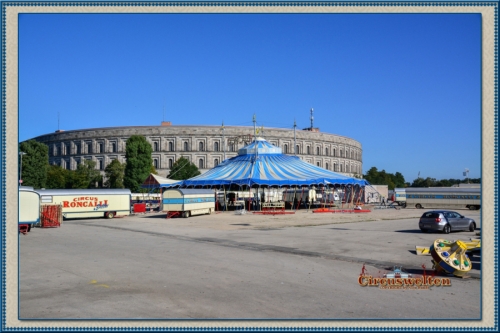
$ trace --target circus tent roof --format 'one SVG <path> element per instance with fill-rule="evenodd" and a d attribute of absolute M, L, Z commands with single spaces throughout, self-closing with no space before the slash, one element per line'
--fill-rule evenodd
<path fill-rule="evenodd" d="M 254 187 L 259 186 L 302 186 L 325 185 L 357 185 L 364 186 L 369 184 L 364 180 L 348 177 L 322 168 L 303 161 L 299 157 L 283 154 L 280 148 L 273 145 L 262 138 L 258 138 L 238 151 L 238 156 L 230 158 L 203 174 L 183 181 L 179 187 L 216 187 L 233 185 Z M 180 184 L 161 184 L 165 187 L 175 186 Z"/>
<path fill-rule="evenodd" d="M 147 188 L 156 188 L 160 186 L 160 187 L 172 184 L 177 183 L 180 181 L 162 177 L 151 173 L 143 183 L 140 187 Z"/>

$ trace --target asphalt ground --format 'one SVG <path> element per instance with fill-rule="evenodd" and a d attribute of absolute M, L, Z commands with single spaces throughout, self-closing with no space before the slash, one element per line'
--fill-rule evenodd
<path fill-rule="evenodd" d="M 473 268 L 468 279 L 450 277 L 452 286 L 423 289 L 405 289 L 389 290 L 360 285 L 357 280 L 364 266 L 366 274 L 380 277 L 397 265 L 416 276 L 431 273 L 431 257 L 415 255 L 415 245 L 428 246 L 437 238 L 469 240 L 477 237 L 475 232 L 456 232 L 448 235 L 419 232 L 417 218 L 423 211 L 408 210 L 404 213 L 392 210 L 363 214 L 316 214 L 304 210 L 292 215 L 261 216 L 252 214 L 236 215 L 232 212 L 167 220 L 162 212 L 114 219 L 67 220 L 58 228 L 35 228 L 26 236 L 20 235 L 20 319 L 192 319 L 259 319 L 322 319 L 331 320 L 354 319 L 400 319 L 434 320 L 479 319 L 481 306 L 480 255 L 472 256 Z M 474 218 L 480 227 L 480 212 L 462 211 L 465 215 Z"/>

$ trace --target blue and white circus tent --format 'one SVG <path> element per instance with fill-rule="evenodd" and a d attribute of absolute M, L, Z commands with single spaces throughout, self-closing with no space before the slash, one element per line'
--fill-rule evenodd
<path fill-rule="evenodd" d="M 161 185 L 163 187 L 200 188 L 232 188 L 237 187 L 241 188 L 256 187 L 303 187 L 318 186 L 333 187 L 349 185 L 363 187 L 370 184 L 364 180 L 345 176 L 319 167 L 303 161 L 299 157 L 283 154 L 281 148 L 274 146 L 262 138 L 257 138 L 250 144 L 240 149 L 237 156 L 230 158 L 203 174 L 177 183 Z"/>

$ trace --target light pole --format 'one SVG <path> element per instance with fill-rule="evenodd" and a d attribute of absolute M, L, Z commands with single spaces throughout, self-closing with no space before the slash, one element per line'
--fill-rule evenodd
<path fill-rule="evenodd" d="M 21 186 L 22 180 L 22 159 L 23 155 L 26 155 L 26 153 L 21 151 L 19 152 L 20 158 L 20 165 L 19 182 L 19 186 Z"/>

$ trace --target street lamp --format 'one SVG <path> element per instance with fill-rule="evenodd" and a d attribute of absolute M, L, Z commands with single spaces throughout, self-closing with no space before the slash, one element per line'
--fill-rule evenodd
<path fill-rule="evenodd" d="M 19 186 L 21 186 L 22 180 L 22 159 L 23 155 L 26 155 L 27 153 L 21 151 L 19 152 L 20 158 L 20 167 L 19 182 Z"/>

